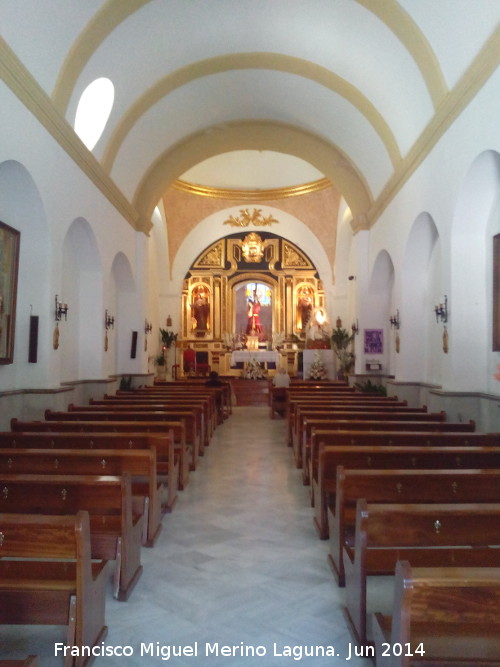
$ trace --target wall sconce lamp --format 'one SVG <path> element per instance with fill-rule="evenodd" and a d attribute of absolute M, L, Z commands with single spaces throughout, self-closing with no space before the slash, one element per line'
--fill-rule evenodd
<path fill-rule="evenodd" d="M 440 321 L 447 324 L 448 318 L 448 314 L 447 297 L 445 294 L 444 299 L 444 305 L 442 302 L 434 307 L 434 311 L 436 316 L 436 322 Z"/>
<path fill-rule="evenodd" d="M 55 321 L 61 321 L 63 315 L 64 315 L 64 319 L 67 320 L 68 309 L 68 305 L 63 303 L 59 301 L 58 295 L 56 295 L 55 298 Z"/>
<path fill-rule="evenodd" d="M 110 315 L 109 315 L 107 310 L 105 310 L 105 329 L 107 330 L 110 328 L 114 328 L 114 317 Z"/>
<path fill-rule="evenodd" d="M 351 326 L 352 331 L 353 335 L 358 335 L 359 333 L 359 322 L 357 318 L 356 321 Z"/>
<path fill-rule="evenodd" d="M 145 318 L 145 323 L 144 332 L 146 335 L 152 332 L 152 324 L 146 319 Z"/>
<path fill-rule="evenodd" d="M 398 310 L 397 308 L 396 314 L 391 316 L 389 319 L 391 325 L 391 329 L 393 326 L 397 330 L 399 330 L 400 326 L 399 308 Z"/>

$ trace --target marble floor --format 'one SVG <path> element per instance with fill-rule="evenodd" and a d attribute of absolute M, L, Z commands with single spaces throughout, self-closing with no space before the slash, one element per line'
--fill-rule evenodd
<path fill-rule="evenodd" d="M 343 591 L 337 588 L 327 562 L 328 543 L 319 540 L 313 525 L 307 490 L 292 462 L 291 452 L 284 443 L 284 420 L 269 420 L 268 407 L 236 407 L 231 417 L 217 429 L 198 470 L 193 473 L 172 514 L 165 516 L 163 530 L 155 548 L 143 550 L 144 573 L 128 602 L 116 602 L 109 593 L 106 603 L 106 616 L 110 631 L 104 645 L 118 650 L 127 646 L 128 657 L 109 656 L 96 658 L 95 665 L 128 667 L 166 664 L 197 667 L 227 666 L 266 667 L 277 665 L 307 664 L 315 667 L 347 664 L 356 667 L 371 665 L 369 661 L 351 654 L 354 650 L 342 615 Z M 64 641 L 64 629 L 57 627 L 29 626 L 0 626 L 0 657 L 18 657 L 31 653 L 40 654 L 42 667 L 61 666 L 63 659 L 54 656 L 54 643 Z M 334 647 L 335 657 L 321 655 L 322 647 Z M 306 655 L 311 649 L 320 655 Z"/>

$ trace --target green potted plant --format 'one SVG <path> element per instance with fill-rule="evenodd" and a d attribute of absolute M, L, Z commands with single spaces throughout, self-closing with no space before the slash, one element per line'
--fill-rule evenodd
<path fill-rule="evenodd" d="M 167 349 L 170 349 L 177 339 L 178 334 L 170 330 L 160 328 L 160 332 L 163 345 L 165 345 Z"/>
<path fill-rule="evenodd" d="M 340 326 L 338 326 L 333 331 L 331 336 L 332 346 L 335 354 L 339 362 L 339 366 L 338 379 L 345 379 L 352 368 L 354 364 L 355 357 L 353 352 L 348 349 L 354 339 L 355 334 L 348 331 Z"/>
<path fill-rule="evenodd" d="M 163 353 L 158 355 L 154 358 L 154 363 L 156 367 L 157 365 L 158 371 L 158 377 L 161 379 L 165 379 L 166 375 L 166 358 Z"/>

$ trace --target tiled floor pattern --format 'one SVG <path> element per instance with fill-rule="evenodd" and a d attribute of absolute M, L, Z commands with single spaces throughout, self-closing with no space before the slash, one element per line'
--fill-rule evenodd
<path fill-rule="evenodd" d="M 238 407 L 227 421 L 218 428 L 198 470 L 193 473 L 172 514 L 165 517 L 163 531 L 155 548 L 143 550 L 144 574 L 127 602 L 117 602 L 108 594 L 106 613 L 109 632 L 105 645 L 109 647 L 129 647 L 134 655 L 98 657 L 94 665 L 106 667 L 128 667 L 166 664 L 195 667 L 229 666 L 260 667 L 301 664 L 315 667 L 345 665 L 368 667 L 370 661 L 349 655 L 354 651 L 342 614 L 343 592 L 337 588 L 327 562 L 328 543 L 319 541 L 313 525 L 307 490 L 292 463 L 291 452 L 284 443 L 284 421 L 269 419 L 267 407 Z M 0 626 L 0 653 L 2 657 L 36 653 L 42 656 L 42 667 L 60 666 L 63 660 L 54 656 L 54 641 L 64 641 L 64 629 L 58 628 Z M 322 647 L 334 647 L 336 656 L 321 657 Z M 168 648 L 184 655 L 167 657 Z M 307 655 L 311 650 L 319 655 Z"/>

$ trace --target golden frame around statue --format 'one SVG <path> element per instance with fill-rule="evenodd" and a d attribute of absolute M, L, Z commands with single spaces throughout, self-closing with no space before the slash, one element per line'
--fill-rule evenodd
<path fill-rule="evenodd" d="M 274 234 L 253 234 L 252 242 L 258 243 L 262 251 L 260 262 L 250 261 L 244 257 L 244 242 L 248 241 L 247 234 L 241 232 L 219 240 L 204 250 L 193 264 L 184 281 L 182 296 L 181 327 L 179 346 L 182 350 L 190 345 L 196 350 L 208 354 L 210 368 L 222 374 L 237 374 L 230 366 L 231 350 L 246 348 L 247 328 L 243 324 L 242 285 L 258 284 L 269 291 L 270 303 L 261 313 L 263 332 L 258 332 L 257 345 L 259 349 L 272 350 L 279 346 L 283 364 L 291 373 L 296 370 L 298 350 L 305 344 L 307 318 L 318 308 L 324 308 L 325 303 L 323 286 L 314 266 L 299 248 L 290 242 Z"/>

